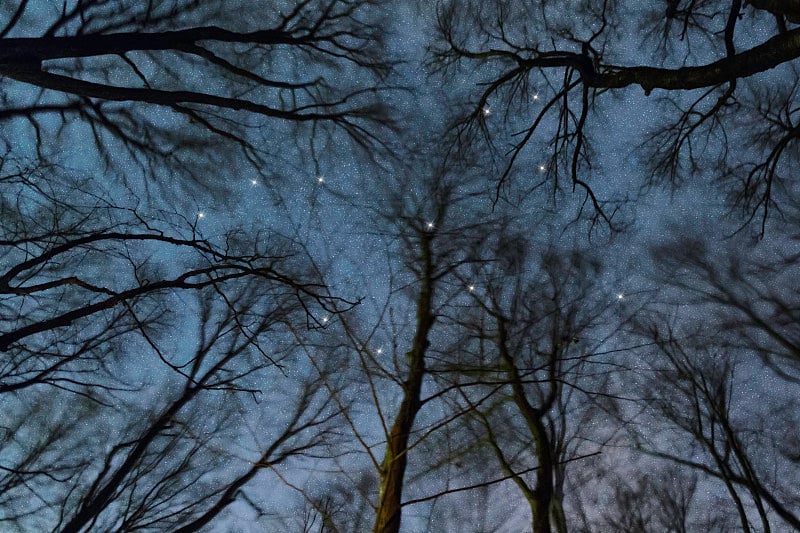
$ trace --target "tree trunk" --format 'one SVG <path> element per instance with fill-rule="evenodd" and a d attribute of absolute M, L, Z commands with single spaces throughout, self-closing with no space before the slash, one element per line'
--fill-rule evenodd
<path fill-rule="evenodd" d="M 409 437 L 416 416 L 421 406 L 421 388 L 425 373 L 425 354 L 429 344 L 428 336 L 435 320 L 432 311 L 433 287 L 433 269 L 431 253 L 431 237 L 425 234 L 421 240 L 423 270 L 421 278 L 421 286 L 417 302 L 417 323 L 411 351 L 407 354 L 410 367 L 408 376 L 403 386 L 403 399 L 388 436 L 384 458 L 381 465 L 379 499 L 373 533 L 396 533 L 400 530 L 403 480 L 407 462 L 407 450 Z"/>

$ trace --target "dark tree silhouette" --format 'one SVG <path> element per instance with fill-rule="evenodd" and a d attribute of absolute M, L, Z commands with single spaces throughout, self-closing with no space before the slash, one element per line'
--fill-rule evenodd
<path fill-rule="evenodd" d="M 389 285 L 385 302 L 378 308 L 362 306 L 337 316 L 338 335 L 331 335 L 329 351 L 347 345 L 353 358 L 351 379 L 362 387 L 352 409 L 360 415 L 348 417 L 348 424 L 363 457 L 359 472 L 374 470 L 372 477 L 358 475 L 358 479 L 374 480 L 375 486 L 358 485 L 362 489 L 348 491 L 354 501 L 347 505 L 350 515 L 330 516 L 334 523 L 347 524 L 365 501 L 375 509 L 371 522 L 375 532 L 396 532 L 400 530 L 404 506 L 433 502 L 438 498 L 435 477 L 437 466 L 446 466 L 447 460 L 433 443 L 462 412 L 449 410 L 443 403 L 445 397 L 458 395 L 454 386 L 439 391 L 432 377 L 453 355 L 447 351 L 448 338 L 458 326 L 452 322 L 453 300 L 465 296 L 467 288 L 458 272 L 480 259 L 481 242 L 490 238 L 498 223 L 485 202 L 478 209 L 472 203 L 478 189 L 479 174 L 465 165 L 444 164 L 438 159 L 412 156 L 412 163 L 399 169 L 382 187 L 384 200 L 376 205 L 359 205 L 371 218 L 370 228 L 384 245 L 387 269 L 381 282 Z M 377 282 L 372 272 L 356 287 L 357 291 L 373 291 Z M 341 477 L 354 483 L 352 471 L 342 469 Z M 342 502 L 341 495 L 328 493 L 329 501 Z M 320 500 L 309 497 L 310 503 L 316 505 Z"/>
<path fill-rule="evenodd" d="M 228 529 L 398 532 L 408 530 L 657 531 L 800 531 L 800 440 L 797 436 L 800 343 L 797 167 L 800 1 L 755 0 L 589 1 L 444 0 L 435 5 L 377 0 L 74 0 L 56 3 L 22 1 L 0 4 L 0 449 L 0 529 L 24 531 L 190 531 Z M 690 236 L 662 243 L 635 260 L 641 269 L 626 272 L 616 253 L 631 243 L 613 240 L 588 243 L 557 202 L 576 189 L 576 214 L 621 230 L 621 204 L 652 186 L 687 183 L 695 193 L 717 185 L 738 215 L 724 243 Z M 416 7 L 430 14 L 437 30 L 425 65 L 401 64 L 395 56 L 420 40 L 391 34 Z M 595 185 L 611 155 L 599 150 L 616 141 L 639 146 L 621 166 L 642 176 L 631 193 Z M 386 96 L 425 66 L 448 85 L 393 93 L 411 96 L 396 102 Z M 181 214 L 189 203 L 240 206 L 224 219 Z M 758 246 L 735 229 L 755 218 L 760 221 Z M 236 182 L 268 185 L 248 198 L 228 186 Z M 322 177 L 325 157 L 342 171 L 342 181 Z M 318 180 L 311 194 L 301 181 L 313 172 Z M 621 119 L 630 137 L 616 136 Z M 647 117 L 629 121 L 631 108 Z"/>
<path fill-rule="evenodd" d="M 724 509 L 718 513 L 738 517 L 738 528 L 744 531 L 769 531 L 787 527 L 800 529 L 800 517 L 796 511 L 798 500 L 792 488 L 798 481 L 797 441 L 787 431 L 796 425 L 797 388 L 796 329 L 796 292 L 781 281 L 796 277 L 796 262 L 780 248 L 773 250 L 765 246 L 745 254 L 740 248 L 711 250 L 699 240 L 683 239 L 656 248 L 654 254 L 661 268 L 654 275 L 662 289 L 658 303 L 641 312 L 636 320 L 638 331 L 653 348 L 642 354 L 645 372 L 637 371 L 646 413 L 633 438 L 636 449 L 697 477 L 728 497 Z"/>
<path fill-rule="evenodd" d="M 354 367 L 363 372 L 352 379 L 364 383 L 356 411 L 363 413 L 368 406 L 375 413 L 365 420 L 349 419 L 350 427 L 377 473 L 377 496 L 368 490 L 347 491 L 356 502 L 371 501 L 375 507 L 374 531 L 400 531 L 405 509 L 414 506 L 414 525 L 421 522 L 426 509 L 438 509 L 425 520 L 429 529 L 443 523 L 439 514 L 467 493 L 477 494 L 504 483 L 517 485 L 530 503 L 536 531 L 550 531 L 551 515 L 558 531 L 567 528 L 563 505 L 567 484 L 566 465 L 596 454 L 602 443 L 601 430 L 592 435 L 596 444 L 578 437 L 579 427 L 598 410 L 593 404 L 606 393 L 604 380 L 591 372 L 591 361 L 605 356 L 592 350 L 606 339 L 589 332 L 609 319 L 612 300 L 595 285 L 600 275 L 598 261 L 578 252 L 541 252 L 542 244 L 524 237 L 522 228 L 530 228 L 528 217 L 509 208 L 493 214 L 490 202 L 481 200 L 480 173 L 467 169 L 457 173 L 452 163 L 418 177 L 411 170 L 389 196 L 388 206 L 372 207 L 389 251 L 388 298 L 377 323 L 360 308 L 340 315 L 343 336 L 352 347 Z M 341 495 L 329 493 L 330 501 L 342 502 Z M 342 512 L 338 523 L 345 524 L 347 513 Z M 356 514 L 359 505 L 344 506 Z"/>
<path fill-rule="evenodd" d="M 34 524 L 28 514 L 60 531 L 123 531 L 150 530 L 195 531 L 217 519 L 234 502 L 251 505 L 247 495 L 250 481 L 282 467 L 288 459 L 321 454 L 336 440 L 333 422 L 338 413 L 313 370 L 296 380 L 283 377 L 278 365 L 304 365 L 297 349 L 281 345 L 279 338 L 292 314 L 302 310 L 279 295 L 252 284 L 237 294 L 235 305 L 213 299 L 213 289 L 198 294 L 199 317 L 193 354 L 171 353 L 163 346 L 159 354 L 177 368 L 141 402 L 130 396 L 116 402 L 118 407 L 62 413 L 71 422 L 47 424 L 39 417 L 29 418 L 25 410 L 20 411 L 20 458 L 12 469 L 26 482 L 13 484 L 4 497 L 9 505 L 26 499 L 36 502 L 36 494 L 46 494 L 45 502 L 9 507 L 6 521 L 24 529 Z M 254 392 L 271 402 L 281 401 L 286 409 L 270 413 L 264 426 L 242 411 Z M 86 424 L 105 427 L 109 434 L 90 437 Z M 10 405 L 24 406 L 31 395 L 18 395 Z M 231 442 L 248 438 L 254 442 L 231 448 Z M 48 464 L 60 452 L 63 456 L 53 469 Z M 244 416 L 251 419 L 249 428 L 236 420 Z M 255 385 L 265 380 L 274 381 L 270 388 Z M 41 443 L 38 447 L 24 446 L 26 439 Z M 11 456 L 10 442 L 3 455 Z M 164 400 L 151 401 L 156 394 Z"/>
<path fill-rule="evenodd" d="M 28 166 L 7 156 L 3 161 L 0 231 L 2 339 L 0 390 L 4 403 L 0 449 L 0 483 L 5 488 L 0 503 L 4 524 L 20 529 L 99 530 L 195 530 L 213 521 L 236 501 L 248 505 L 247 489 L 252 480 L 279 467 L 290 458 L 324 454 L 338 440 L 331 424 L 340 411 L 321 382 L 334 383 L 331 373 L 338 368 L 332 356 L 313 366 L 298 348 L 297 331 L 322 327 L 322 319 L 350 306 L 343 300 L 327 295 L 300 248 L 285 240 L 229 232 L 218 245 L 201 236 L 195 223 L 168 211 L 142 213 L 131 198 L 128 205 L 113 202 L 94 182 L 77 179 L 55 167 Z M 253 417 L 253 405 L 262 400 L 282 402 L 283 410 L 268 417 Z M 249 449 L 232 450 L 226 443 L 250 438 Z M 301 374 L 288 379 L 286 367 Z"/>
<path fill-rule="evenodd" d="M 594 405 L 606 394 L 601 371 L 593 368 L 593 362 L 602 363 L 606 354 L 593 352 L 605 339 L 601 329 L 610 318 L 611 300 L 599 290 L 596 281 L 600 274 L 600 263 L 586 253 L 538 244 L 515 231 L 493 238 L 494 251 L 485 255 L 494 258 L 475 269 L 470 278 L 472 307 L 460 313 L 465 340 L 452 350 L 458 354 L 451 367 L 452 386 L 458 386 L 474 436 L 473 450 L 489 450 L 490 460 L 499 465 L 499 473 L 488 472 L 488 481 L 504 478 L 513 481 L 529 506 L 532 532 L 567 531 L 569 522 L 565 513 L 565 501 L 571 497 L 567 476 L 569 465 L 598 453 L 602 444 L 601 431 L 590 434 L 585 424 L 599 415 Z"/>
<path fill-rule="evenodd" d="M 422 427 L 427 427 L 418 438 L 412 439 L 420 412 L 426 405 L 434 406 L 439 399 L 439 393 L 423 394 L 423 388 L 432 370 L 431 357 L 438 361 L 442 354 L 437 338 L 444 334 L 437 326 L 451 298 L 466 289 L 455 276 L 457 270 L 480 259 L 474 254 L 495 224 L 491 219 L 477 216 L 465 219 L 460 212 L 470 199 L 469 180 L 457 175 L 454 168 L 433 168 L 430 175 L 405 180 L 406 185 L 396 190 L 407 190 L 411 186 L 416 187 L 420 194 L 410 196 L 394 193 L 385 221 L 391 229 L 389 234 L 404 265 L 403 274 L 408 280 L 402 295 L 408 298 L 409 310 L 415 318 L 406 347 L 393 342 L 392 353 L 394 360 L 390 362 L 384 357 L 374 359 L 377 366 L 369 371 L 376 378 L 387 376 L 399 386 L 399 404 L 387 402 L 390 407 L 375 403 L 384 426 L 386 446 L 379 464 L 379 490 L 373 531 L 382 533 L 397 532 L 400 528 L 406 474 L 410 451 L 422 443 L 436 427 L 458 416 L 458 412 L 447 412 L 442 420 L 431 420 L 426 417 Z"/>
<path fill-rule="evenodd" d="M 94 0 L 44 6 L 24 1 L 6 5 L 0 59 L 2 78 L 2 118 L 7 124 L 14 118 L 29 126 L 23 130 L 36 142 L 41 157 L 72 143 L 77 136 L 93 139 L 98 156 L 130 174 L 137 165 L 148 179 L 166 174 L 214 184 L 222 164 L 237 164 L 239 158 L 266 177 L 274 176 L 276 157 L 289 148 L 282 137 L 278 152 L 277 132 L 291 133 L 284 125 L 295 124 L 304 128 L 297 138 L 311 142 L 301 150 L 317 158 L 330 136 L 339 131 L 366 148 L 380 145 L 374 134 L 376 125 L 389 123 L 376 96 L 380 79 L 392 65 L 383 51 L 376 1 L 311 0 L 263 3 L 248 1 L 203 3 L 190 0 L 151 2 Z M 218 149 L 219 140 L 238 149 L 233 152 Z M 259 13 L 251 17 L 240 13 Z"/>
<path fill-rule="evenodd" d="M 793 63 L 800 55 L 800 28 L 796 28 L 799 13 L 797 2 L 746 2 L 730 0 L 656 2 L 648 5 L 625 1 L 579 2 L 567 11 L 557 2 L 522 4 L 513 1 L 479 2 L 455 0 L 444 3 L 438 11 L 440 36 L 433 49 L 432 64 L 446 71 L 459 66 L 471 69 L 481 65 L 483 82 L 469 114 L 454 126 L 463 142 L 481 131 L 493 138 L 505 130 L 489 124 L 500 116 L 515 137 L 497 137 L 494 142 L 508 142 L 509 154 L 501 170 L 496 194 L 501 194 L 513 171 L 528 176 L 544 173 L 557 190 L 566 183 L 583 191 L 598 216 L 610 223 L 615 203 L 597 194 L 590 178 L 598 156 L 593 150 L 613 127 L 612 109 L 638 98 L 631 90 L 637 88 L 655 100 L 651 108 L 661 119 L 642 132 L 644 155 L 641 160 L 651 169 L 652 182 L 665 179 L 676 185 L 699 177 L 723 184 L 731 200 L 751 217 L 761 212 L 762 233 L 770 211 L 780 205 L 792 210 L 795 203 L 790 171 L 797 159 L 797 95 L 798 73 Z M 545 150 L 546 162 L 528 156 L 534 150 Z"/>
<path fill-rule="evenodd" d="M 613 492 L 606 502 L 602 503 L 602 516 L 595 524 L 599 523 L 605 529 L 627 533 L 650 531 L 662 531 L 672 533 L 695 531 L 721 532 L 735 529 L 735 523 L 730 518 L 707 508 L 702 500 L 699 491 L 697 476 L 687 475 L 668 467 L 655 468 L 651 465 L 637 465 L 636 473 L 628 476 L 619 476 L 614 482 Z M 587 531 L 591 525 L 585 524 Z M 644 468 L 648 472 L 641 473 Z"/>
<path fill-rule="evenodd" d="M 166 212 L 144 215 L 136 210 L 134 199 L 127 205 L 115 204 L 91 183 L 72 180 L 66 175 L 59 175 L 58 185 L 51 181 L 55 168 L 28 167 L 7 158 L 3 160 L 5 175 L 0 177 L 5 195 L 0 206 L 0 254 L 4 260 L 0 278 L 0 304 L 5 322 L 0 338 L 0 350 L 6 353 L 0 389 L 4 394 L 40 383 L 69 387 L 73 384 L 89 385 L 104 364 L 97 350 L 132 330 L 146 333 L 165 319 L 164 299 L 178 291 L 214 288 L 224 297 L 226 284 L 251 279 L 283 286 L 311 314 L 312 308 L 332 312 L 334 299 L 324 295 L 320 283 L 299 281 L 304 274 L 289 267 L 297 253 L 276 241 L 251 244 L 233 232 L 220 247 L 200 236 L 194 222 Z M 171 267 L 159 258 L 170 259 Z M 68 380 L 63 372 L 72 373 Z"/>

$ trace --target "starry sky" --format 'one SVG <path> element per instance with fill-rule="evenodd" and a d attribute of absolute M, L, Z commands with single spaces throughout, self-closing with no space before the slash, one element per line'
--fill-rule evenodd
<path fill-rule="evenodd" d="M 347 28 L 353 33 L 316 44 L 204 41 L 174 49 L 45 58 L 40 70 L 106 86 L 214 95 L 254 105 L 225 107 L 185 101 L 162 104 L 126 96 L 107 99 L 44 88 L 46 76 L 0 61 L 3 153 L 0 181 L 0 299 L 3 341 L 0 388 L 8 407 L 0 417 L 0 526 L 20 531 L 192 530 L 223 531 L 371 531 L 388 433 L 409 386 L 426 276 L 434 285 L 419 412 L 412 426 L 403 494 L 402 531 L 531 531 L 532 513 L 521 486 L 533 487 L 543 462 L 511 376 L 513 368 L 550 441 L 555 463 L 550 525 L 557 532 L 560 511 L 573 531 L 666 531 L 679 518 L 685 531 L 790 530 L 800 524 L 800 439 L 796 436 L 800 340 L 798 305 L 797 66 L 794 60 L 732 83 L 690 90 L 591 87 L 583 103 L 579 69 L 538 65 L 501 81 L 506 73 L 549 52 L 557 60 L 589 50 L 608 73 L 639 65 L 669 68 L 710 63 L 726 56 L 724 32 L 732 2 L 520 2 L 308 1 L 201 3 L 177 0 L 147 5 L 135 2 L 22 2 L 0 8 L 4 39 L 181 30 L 205 25 L 246 33 L 276 27 L 293 39 L 322 16 L 321 33 Z M 792 17 L 741 4 L 733 52 L 746 50 L 795 28 Z M 231 502 L 218 514 L 207 513 L 224 494 Z M 681 497 L 682 514 L 669 511 Z"/>

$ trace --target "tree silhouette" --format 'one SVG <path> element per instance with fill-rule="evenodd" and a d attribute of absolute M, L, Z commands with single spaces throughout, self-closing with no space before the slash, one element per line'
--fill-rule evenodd
<path fill-rule="evenodd" d="M 469 113 L 453 126 L 461 142 L 470 142 L 479 131 L 509 147 L 509 157 L 503 161 L 496 192 L 500 196 L 513 172 L 532 177 L 543 172 L 557 190 L 566 183 L 585 192 L 585 200 L 609 225 L 618 202 L 598 195 L 590 177 L 599 157 L 594 148 L 615 124 L 607 117 L 613 108 L 635 100 L 634 87 L 656 100 L 650 109 L 662 119 L 641 132 L 644 164 L 650 167 L 651 183 L 666 179 L 674 185 L 701 177 L 722 184 L 734 206 L 743 208 L 750 218 L 761 212 L 762 233 L 771 210 L 781 205 L 793 210 L 796 200 L 788 183 L 791 163 L 796 157 L 798 132 L 795 99 L 798 76 L 792 61 L 800 55 L 800 29 L 794 27 L 799 14 L 796 2 L 743 2 L 739 0 L 658 3 L 643 7 L 632 1 L 579 2 L 567 11 L 554 1 L 525 5 L 510 1 L 474 2 L 468 0 L 445 2 L 438 11 L 439 40 L 434 47 L 432 65 L 446 72 L 459 68 L 483 67 L 483 82 Z M 503 128 L 488 124 L 498 115 L 515 137 L 502 137 Z M 536 150 L 544 151 L 544 159 L 530 160 Z M 610 103 L 611 94 L 623 99 Z M 633 34 L 624 28 L 638 28 Z M 774 68 L 781 76 L 770 75 Z"/>
<path fill-rule="evenodd" d="M 657 305 L 639 314 L 637 329 L 653 349 L 644 355 L 648 369 L 637 378 L 644 393 L 642 400 L 651 421 L 637 430 L 634 439 L 636 448 L 718 487 L 727 497 L 726 512 L 738 518 L 738 528 L 744 531 L 773 530 L 782 527 L 800 528 L 795 498 L 788 487 L 797 481 L 796 443 L 785 431 L 793 425 L 796 402 L 796 359 L 792 351 L 795 334 L 791 289 L 786 295 L 774 290 L 777 280 L 794 276 L 795 262 L 775 260 L 784 254 L 778 250 L 771 258 L 767 249 L 751 254 L 708 250 L 700 240 L 684 239 L 655 248 L 654 254 L 661 268 L 657 274 L 664 295 Z"/>
<path fill-rule="evenodd" d="M 376 0 L 168 0 L 72 0 L 56 4 L 24 1 L 0 4 L 0 417 L 0 528 L 21 531 L 202 531 L 215 529 L 398 532 L 405 530 L 514 531 L 800 531 L 800 439 L 796 436 L 800 355 L 797 231 L 800 215 L 794 166 L 798 156 L 800 1 L 718 0 L 528 2 L 445 0 L 434 5 Z M 692 209 L 706 210 L 713 187 L 719 188 L 734 223 L 668 211 L 679 203 L 651 206 L 632 202 L 657 186 L 686 187 Z M 648 231 L 669 216 L 688 218 L 666 238 L 624 232 L 638 215 Z M 592 230 L 599 221 L 611 230 L 603 241 Z M 197 209 L 226 205 L 225 217 Z"/>
<path fill-rule="evenodd" d="M 4 266 L 0 280 L 5 326 L 0 338 L 0 350 L 11 354 L 11 363 L 4 368 L 2 392 L 11 392 L 38 383 L 56 384 L 56 376 L 80 359 L 86 363 L 97 348 L 132 330 L 147 331 L 151 324 L 158 325 L 165 310 L 158 299 L 177 290 L 198 290 L 215 287 L 224 296 L 224 284 L 250 278 L 284 286 L 307 309 L 332 298 L 322 295 L 320 283 L 296 281 L 295 272 L 281 273 L 279 265 L 292 261 L 290 250 L 267 252 L 263 243 L 245 251 L 247 243 L 231 232 L 220 247 L 199 236 L 195 223 L 166 212 L 145 216 L 129 205 L 115 205 L 108 196 L 86 190 L 91 184 L 71 181 L 69 176 L 60 176 L 57 187 L 49 178 L 54 169 L 32 168 L 5 158 L 6 174 L 1 178 L 6 194 L 2 207 L 0 250 Z M 172 257 L 172 270 L 152 257 Z M 73 370 L 87 374 L 89 369 Z"/>
<path fill-rule="evenodd" d="M 456 175 L 455 169 L 434 167 L 430 174 L 406 179 L 406 186 L 396 189 L 403 192 L 413 183 L 420 193 L 411 197 L 395 193 L 390 201 L 390 210 L 385 219 L 404 267 L 403 274 L 409 281 L 402 295 L 408 298 L 409 311 L 416 317 L 407 338 L 408 346 L 403 347 L 393 342 L 391 363 L 384 357 L 373 358 L 375 367 L 369 370 L 371 380 L 386 376 L 400 386 L 398 405 L 389 408 L 376 401 L 375 406 L 383 423 L 386 443 L 382 458 L 378 461 L 379 485 L 374 532 L 395 532 L 400 530 L 406 472 L 411 450 L 422 445 L 433 430 L 424 431 L 416 440 L 412 439 L 421 409 L 441 401 L 437 393 L 423 394 L 423 388 L 432 371 L 430 359 L 440 360 L 442 355 L 435 341 L 449 326 L 439 324 L 450 299 L 467 289 L 455 276 L 458 269 L 481 259 L 473 254 L 495 223 L 491 217 L 465 219 L 457 213 L 469 199 L 469 179 Z M 425 419 L 424 427 L 435 428 L 458 416 L 458 412 L 448 412 L 442 421 Z M 396 402 L 386 402 L 390 406 Z"/>
<path fill-rule="evenodd" d="M 471 292 L 478 314 L 464 325 L 471 341 L 461 348 L 463 368 L 453 366 L 464 400 L 470 407 L 470 416 L 479 426 L 478 436 L 495 455 L 503 475 L 513 480 L 530 507 L 532 532 L 568 531 L 564 505 L 568 463 L 594 455 L 601 447 L 587 448 L 588 435 L 581 440 L 576 432 L 581 421 L 593 418 L 592 405 L 603 395 L 602 380 L 590 380 L 592 359 L 598 356 L 590 352 L 597 330 L 607 318 L 610 300 L 594 293 L 595 278 L 599 275 L 600 263 L 585 253 L 554 248 L 538 257 L 533 252 L 509 265 L 495 260 L 484 265 L 473 277 L 482 289 Z M 504 237 L 521 244 L 525 242 L 518 233 Z M 531 250 L 541 247 L 529 243 L 525 248 Z M 495 251 L 493 257 L 503 257 Z"/>
<path fill-rule="evenodd" d="M 382 50 L 382 40 L 372 1 L 311 0 L 272 3 L 268 8 L 257 2 L 200 3 L 189 0 L 164 3 L 94 0 L 56 6 L 35 6 L 25 0 L 19 3 L 1 32 L 3 46 L 0 55 L 3 95 L 2 120 L 26 125 L 23 130 L 35 141 L 40 156 L 54 156 L 55 140 L 68 147 L 77 135 L 94 141 L 96 155 L 107 163 L 126 170 L 126 179 L 133 179 L 132 170 L 138 168 L 149 179 L 159 176 L 189 176 L 208 185 L 221 185 L 214 178 L 222 164 L 233 165 L 240 158 L 267 179 L 275 176 L 276 151 L 272 136 L 290 123 L 303 128 L 296 138 L 310 140 L 302 150 L 316 158 L 329 140 L 340 140 L 336 130 L 372 151 L 380 144 L 373 129 L 389 122 L 376 95 L 379 81 L 392 65 Z M 257 19 L 236 14 L 255 10 L 261 14 Z M 220 150 L 220 142 L 237 150 Z"/>
<path fill-rule="evenodd" d="M 350 305 L 325 293 L 299 248 L 285 242 L 229 232 L 218 245 L 201 236 L 195 222 L 166 211 L 142 213 L 135 202 L 115 203 L 94 183 L 76 179 L 54 167 L 31 167 L 7 157 L 3 161 L 3 201 L 0 205 L 0 255 L 3 261 L 0 307 L 3 317 L 0 393 L 5 400 L 0 451 L 3 521 L 18 529 L 101 530 L 195 530 L 214 520 L 235 502 L 247 502 L 247 483 L 293 458 L 324 452 L 338 440 L 331 426 L 339 412 L 319 383 L 337 368 L 333 358 L 312 366 L 298 349 L 296 329 L 320 327 L 322 318 Z M 252 406 L 262 397 L 286 402 L 284 409 L 265 419 L 251 416 Z M 235 452 L 226 445 L 258 430 L 261 434 L 245 449 Z M 297 379 L 286 378 L 286 366 L 305 369 Z M 193 353 L 184 345 L 194 342 Z"/>
<path fill-rule="evenodd" d="M 155 388 L 162 399 L 143 404 L 130 398 L 116 401 L 121 409 L 77 410 L 66 416 L 72 421 L 47 428 L 40 418 L 27 419 L 16 432 L 23 442 L 31 431 L 41 446 L 20 448 L 21 461 L 13 470 L 26 482 L 13 485 L 5 497 L 11 502 L 39 494 L 48 494 L 35 517 L 61 531 L 154 530 L 195 531 L 219 517 L 234 502 L 248 503 L 248 483 L 259 475 L 279 468 L 290 458 L 323 452 L 334 436 L 333 422 L 338 413 L 312 372 L 297 380 L 282 378 L 278 365 L 302 364 L 293 348 L 281 348 L 277 341 L 282 325 L 296 308 L 279 297 L 277 301 L 267 301 L 274 296 L 252 285 L 237 295 L 236 304 L 217 303 L 201 293 L 197 303 L 200 310 L 194 354 L 171 354 L 163 347 L 161 353 L 177 370 Z M 245 438 L 247 433 L 236 420 L 254 392 L 272 400 L 286 401 L 288 409 L 268 415 L 272 420 L 260 430 L 252 445 L 235 452 L 229 443 Z M 21 528 L 31 527 L 28 503 L 12 510 L 20 513 L 15 522 L 13 513 L 7 520 Z M 110 434 L 87 439 L 86 423 L 106 426 Z M 62 447 L 70 447 L 70 452 L 62 450 L 64 467 L 52 469 L 47 464 Z M 275 381 L 271 387 L 253 387 L 263 379 Z M 10 405 L 24 405 L 29 396 L 23 395 Z M 272 352 L 268 358 L 261 351 Z M 54 433 L 41 433 L 46 428 Z"/>

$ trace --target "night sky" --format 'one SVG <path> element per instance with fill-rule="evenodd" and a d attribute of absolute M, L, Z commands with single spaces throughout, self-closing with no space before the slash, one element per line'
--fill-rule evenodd
<path fill-rule="evenodd" d="M 0 4 L 0 531 L 48 531 L 703 532 L 800 530 L 800 280 L 798 156 L 800 3 L 759 0 L 580 1 L 252 0 L 71 0 L 61 3 L 33 0 Z"/>

